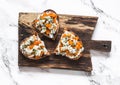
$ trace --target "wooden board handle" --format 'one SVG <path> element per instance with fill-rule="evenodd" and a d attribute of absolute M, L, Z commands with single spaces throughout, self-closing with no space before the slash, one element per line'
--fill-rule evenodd
<path fill-rule="evenodd" d="M 83 40 L 83 43 L 86 50 L 95 50 L 105 52 L 110 52 L 111 50 L 111 41 L 107 41 L 93 40 Z"/>

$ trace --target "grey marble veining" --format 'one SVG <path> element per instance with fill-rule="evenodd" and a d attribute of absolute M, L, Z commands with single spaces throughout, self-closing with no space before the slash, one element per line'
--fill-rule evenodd
<path fill-rule="evenodd" d="M 31 1 L 26 1 L 22 0 L 18 1 L 14 0 L 1 0 L 0 3 L 0 76 L 1 82 L 0 80 L 0 85 L 27 85 L 25 84 L 34 85 L 43 84 L 45 85 L 50 84 L 57 85 L 55 84 L 61 85 L 61 84 L 65 85 L 67 84 L 71 85 L 75 84 L 90 85 L 120 85 L 120 67 L 119 69 L 120 61 L 120 53 L 119 55 L 120 49 L 120 39 L 119 41 L 120 33 L 120 20 L 119 16 L 116 16 L 116 13 L 120 14 L 120 12 L 118 8 L 120 8 L 117 3 L 120 3 L 118 0 L 116 0 L 111 9 L 113 9 L 114 13 L 111 12 L 110 13 L 108 8 L 110 3 L 111 5 L 114 0 L 111 0 L 109 3 L 108 0 L 101 1 L 95 0 L 61 0 L 53 1 L 49 0 Z M 58 13 L 65 14 L 88 15 L 93 16 L 98 16 L 99 18 L 95 31 L 93 35 L 92 39 L 97 40 L 111 40 L 112 42 L 112 49 L 110 53 L 108 54 L 95 51 L 91 51 L 92 60 L 93 66 L 93 70 L 91 74 L 85 73 L 87 72 L 75 71 L 64 70 L 50 69 L 30 68 L 26 67 L 19 68 L 18 65 L 18 35 L 18 13 L 21 12 L 41 12 L 46 9 L 47 9 L 50 8 L 54 10 Z M 106 4 L 102 6 L 103 3 Z"/>

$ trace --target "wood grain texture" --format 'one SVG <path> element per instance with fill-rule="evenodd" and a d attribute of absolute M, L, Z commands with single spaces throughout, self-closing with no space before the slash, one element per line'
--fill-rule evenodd
<path fill-rule="evenodd" d="M 73 32 L 79 36 L 82 39 L 84 47 L 85 47 L 85 52 L 84 50 L 83 55 L 79 60 L 73 61 L 75 60 L 71 60 L 63 56 L 56 56 L 55 54 L 51 54 L 50 56 L 43 59 L 39 60 L 36 61 L 25 58 L 19 50 L 18 61 L 18 65 L 21 66 L 29 66 L 45 68 L 56 68 L 63 69 L 80 70 L 90 72 L 91 72 L 92 68 L 92 66 L 90 54 L 89 50 L 91 49 L 96 50 L 102 51 L 109 52 L 111 48 L 111 42 L 109 41 L 93 41 L 91 40 L 92 34 L 93 32 L 98 18 L 96 17 L 88 16 L 84 16 L 68 15 L 64 15 L 60 14 L 59 16 L 60 24 L 60 29 L 57 37 L 55 41 L 49 39 L 45 37 L 40 35 L 40 38 L 44 41 L 46 46 L 48 50 L 52 53 L 57 45 L 61 35 L 62 34 L 65 27 L 69 30 Z M 19 16 L 19 44 L 25 38 L 35 33 L 35 31 L 32 26 L 31 23 L 39 14 L 40 13 L 20 13 Z"/>

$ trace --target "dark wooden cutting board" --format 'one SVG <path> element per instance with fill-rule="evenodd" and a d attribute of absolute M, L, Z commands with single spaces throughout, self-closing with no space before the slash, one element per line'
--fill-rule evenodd
<path fill-rule="evenodd" d="M 39 67 L 42 68 L 56 68 L 63 69 L 80 70 L 90 72 L 92 69 L 92 64 L 89 50 L 91 49 L 106 52 L 110 52 L 111 48 L 111 42 L 109 41 L 99 41 L 91 40 L 92 35 L 96 24 L 98 19 L 98 17 L 90 16 L 86 16 L 68 15 L 64 15 L 60 14 L 59 16 L 60 30 L 58 34 L 57 39 L 54 41 L 47 38 L 43 36 L 40 36 L 43 41 L 44 41 L 47 48 L 51 53 L 53 52 L 60 38 L 61 34 L 62 34 L 65 27 L 69 30 L 74 32 L 76 34 L 82 39 L 85 50 L 84 49 L 83 56 L 78 60 L 74 61 L 62 56 L 56 56 L 55 54 L 51 54 L 50 56 L 40 60 L 34 61 L 36 60 L 31 60 L 24 57 L 20 51 L 18 50 L 19 51 L 18 60 L 18 65 L 21 66 Z M 39 13 L 19 13 L 19 21 L 18 19 L 19 28 L 18 26 L 19 32 L 18 30 L 19 37 L 18 35 L 19 40 L 19 44 L 25 38 L 35 33 L 34 29 L 32 27 L 31 22 L 37 17 Z"/>

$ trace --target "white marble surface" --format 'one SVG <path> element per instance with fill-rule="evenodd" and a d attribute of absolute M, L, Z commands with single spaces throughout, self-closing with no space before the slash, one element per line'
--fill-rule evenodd
<path fill-rule="evenodd" d="M 71 85 L 75 84 L 88 85 L 120 85 L 120 38 L 120 9 L 119 11 L 120 5 L 120 1 L 118 0 L 0 0 L 0 85 L 41 85 L 39 84 L 45 85 L 49 85 L 47 84 L 54 85 Z M 21 12 L 41 12 L 46 9 L 47 9 L 50 8 L 56 11 L 57 13 L 66 14 L 85 15 L 94 16 L 94 15 L 99 17 L 99 19 L 92 39 L 97 40 L 111 40 L 112 42 L 112 49 L 110 54 L 108 56 L 106 53 L 102 53 L 93 51 L 91 51 L 92 58 L 93 68 L 92 74 L 90 75 L 87 73 L 79 71 L 60 70 L 50 69 L 29 68 L 23 68 L 19 69 L 18 64 L 18 34 L 18 13 Z"/>

